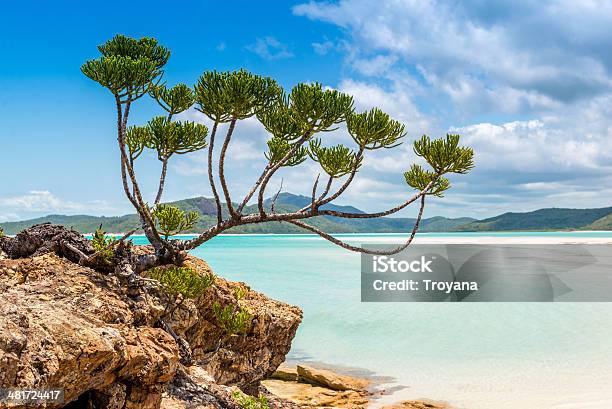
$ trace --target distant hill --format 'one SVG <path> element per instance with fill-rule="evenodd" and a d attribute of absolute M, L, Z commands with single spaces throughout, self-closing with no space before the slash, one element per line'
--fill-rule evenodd
<path fill-rule="evenodd" d="M 60 215 L 52 215 L 24 221 L 4 223 L 0 224 L 7 234 L 14 234 L 34 224 L 49 222 L 63 225 L 84 233 L 92 232 L 102 224 L 103 228 L 108 232 L 123 232 L 138 228 L 140 224 L 137 216 L 133 214 L 116 217 L 102 217 L 83 215 L 64 216 Z M 313 225 L 329 233 L 384 233 L 405 232 L 412 228 L 415 218 L 393 218 L 389 217 L 374 219 L 345 219 L 328 216 L 319 216 L 307 221 Z M 187 211 L 197 211 L 201 216 L 198 224 L 191 233 L 201 232 L 216 223 L 216 206 L 213 198 L 197 197 L 169 203 Z M 304 230 L 290 224 L 272 222 L 262 224 L 241 226 L 227 231 L 230 233 L 304 233 Z M 441 217 L 422 219 L 420 231 L 425 232 L 449 231 L 459 226 L 476 220 L 471 218 L 459 218 L 453 219 Z M 276 211 L 281 212 L 295 211 L 311 203 L 311 198 L 282 192 L 277 199 L 276 206 Z M 350 206 L 327 204 L 321 208 L 346 212 L 363 213 L 360 209 Z M 256 205 L 252 205 L 245 208 L 245 213 L 252 213 L 258 211 Z M 265 206 L 269 208 L 272 200 L 266 199 Z M 223 203 L 223 212 L 227 216 L 227 207 Z"/>
<path fill-rule="evenodd" d="M 609 214 L 597 220 L 584 228 L 587 230 L 612 230 L 612 214 Z"/>
<path fill-rule="evenodd" d="M 497 231 L 520 230 L 560 230 L 577 229 L 586 230 L 590 229 L 601 230 L 612 230 L 612 207 L 597 209 L 575 209 L 553 208 L 542 209 L 530 212 L 522 213 L 507 213 L 487 219 L 475 221 L 456 227 L 455 231 Z"/>
<path fill-rule="evenodd" d="M 467 217 L 459 218 L 434 217 L 422 219 L 420 232 L 439 232 L 549 230 L 612 230 L 612 207 L 597 209 L 573 209 L 551 208 L 522 213 L 507 213 L 487 219 L 479 220 Z M 109 232 L 123 232 L 139 228 L 140 223 L 136 214 L 116 217 L 102 217 L 83 215 L 66 216 L 60 215 L 52 215 L 30 220 L 0 224 L 7 234 L 14 234 L 34 224 L 49 222 L 63 225 L 84 233 L 92 232 L 102 224 L 104 229 Z M 317 216 L 307 222 L 329 233 L 404 233 L 410 230 L 415 222 L 415 218 L 402 218 L 388 217 L 373 219 L 346 219 L 327 216 Z M 216 206 L 213 198 L 197 197 L 170 203 L 186 211 L 197 211 L 201 216 L 198 224 L 190 233 L 201 232 L 216 223 Z M 272 222 L 262 224 L 241 226 L 227 231 L 229 233 L 305 233 L 302 229 L 287 223 Z M 277 198 L 276 211 L 281 212 L 295 211 L 311 203 L 311 198 L 305 196 L 283 193 Z M 354 207 L 329 204 L 322 208 L 346 212 L 363 213 L 363 211 Z M 258 212 L 257 205 L 251 205 L 244 209 L 246 213 Z M 266 199 L 265 206 L 269 209 L 272 200 Z M 227 208 L 223 203 L 223 212 L 227 217 Z"/>

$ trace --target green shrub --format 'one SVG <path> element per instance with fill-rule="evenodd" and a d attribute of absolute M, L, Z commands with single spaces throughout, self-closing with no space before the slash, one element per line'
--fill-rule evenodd
<path fill-rule="evenodd" d="M 4 231 L 2 227 L 0 227 L 0 238 L 4 237 L 5 235 Z"/>
<path fill-rule="evenodd" d="M 241 300 L 242 299 L 248 294 L 249 290 L 246 288 L 240 287 L 236 287 L 233 292 L 234 295 L 237 300 Z"/>
<path fill-rule="evenodd" d="M 108 264 L 112 264 L 114 257 L 114 251 L 111 245 L 117 240 L 109 235 L 107 238 L 105 230 L 104 232 L 101 225 L 100 228 L 96 229 L 91 240 L 93 248 L 96 252 L 101 251 L 98 257 L 98 259 Z"/>
<path fill-rule="evenodd" d="M 242 409 L 269 409 L 268 401 L 267 401 L 266 397 L 262 395 L 258 398 L 251 396 L 245 394 L 239 391 L 235 391 L 231 394 L 233 399 Z"/>
<path fill-rule="evenodd" d="M 201 275 L 191 268 L 187 267 L 180 267 L 173 266 L 169 267 L 159 267 L 151 269 L 149 273 L 149 277 L 160 282 L 164 290 L 167 294 L 175 299 L 180 295 L 185 299 L 198 297 L 209 287 L 214 283 L 215 276 L 211 273 Z"/>
<path fill-rule="evenodd" d="M 217 319 L 218 325 L 229 335 L 246 333 L 249 328 L 253 316 L 244 308 L 237 305 L 226 305 L 223 309 L 219 303 L 215 302 L 213 306 L 213 311 Z"/>
<path fill-rule="evenodd" d="M 152 215 L 156 223 L 159 234 L 160 232 L 166 240 L 167 238 L 179 234 L 194 228 L 199 220 L 199 215 L 196 211 L 185 212 L 177 207 L 168 205 L 161 204 L 156 206 L 152 213 Z"/>

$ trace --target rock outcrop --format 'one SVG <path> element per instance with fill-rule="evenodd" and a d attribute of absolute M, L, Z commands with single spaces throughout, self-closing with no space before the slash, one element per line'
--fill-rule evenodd
<path fill-rule="evenodd" d="M 365 380 L 337 374 L 331 371 L 323 369 L 318 369 L 303 365 L 297 365 L 296 372 L 297 372 L 299 381 L 325 387 L 337 391 L 348 391 L 346 390 L 361 391 L 367 389 L 370 382 Z"/>
<path fill-rule="evenodd" d="M 74 252 L 68 248 L 76 248 L 85 253 L 89 254 L 93 253 L 93 248 L 90 241 L 86 239 L 83 235 L 73 230 L 69 230 L 62 226 L 46 223 L 42 223 L 31 227 L 22 231 L 13 238 L 7 237 L 0 238 L 0 250 L 7 254 L 7 256 L 14 259 L 42 255 L 51 252 L 71 260 L 77 262 L 78 258 Z"/>
<path fill-rule="evenodd" d="M 285 364 L 281 364 L 270 377 L 272 379 L 276 379 L 284 381 L 290 381 L 288 382 L 298 381 L 298 375 L 297 368 Z"/>
<path fill-rule="evenodd" d="M 40 255 L 38 245 L 35 257 L 18 259 L 0 259 L 0 388 L 17 387 L 40 388 L 60 387 L 64 389 L 65 402 L 79 408 L 91 403 L 97 408 L 158 408 L 162 402 L 170 409 L 172 402 L 180 407 L 181 393 L 191 389 L 194 399 L 204 402 L 201 407 L 232 407 L 227 390 L 218 384 L 234 385 L 246 390 L 259 392 L 259 382 L 271 374 L 284 359 L 301 319 L 301 310 L 276 301 L 247 288 L 244 284 L 228 282 L 220 278 L 200 298 L 185 301 L 175 313 L 170 323 L 177 334 L 189 341 L 197 366 L 191 369 L 180 366 L 178 349 L 173 337 L 156 325 L 164 310 L 164 301 L 153 282 L 136 292 L 125 289 L 117 278 L 83 267 L 57 255 L 61 248 L 48 248 L 54 252 Z M 233 336 L 225 334 L 219 326 L 211 307 L 215 303 L 238 303 L 250 312 L 253 318 L 245 335 Z M 188 373 L 198 370 L 210 373 L 212 381 L 202 386 L 193 381 Z M 210 270 L 202 260 L 191 258 L 187 261 L 202 274 Z M 242 288 L 245 295 L 239 301 L 235 295 L 235 288 Z"/>
<path fill-rule="evenodd" d="M 310 408 L 314 409 L 331 407 L 338 408 L 365 409 L 373 397 L 379 393 L 369 390 L 372 385 L 368 380 L 339 374 L 329 370 L 300 365 L 295 366 L 283 365 L 267 380 L 263 382 L 263 386 L 274 395 L 293 402 L 303 408 Z"/>
<path fill-rule="evenodd" d="M 271 299 L 260 293 L 251 290 L 243 283 L 235 283 L 217 279 L 214 285 L 205 294 L 194 301 L 187 302 L 174 313 L 173 327 L 177 334 L 185 338 L 191 347 L 193 356 L 217 382 L 224 384 L 238 385 L 241 389 L 255 393 L 259 386 L 260 381 L 270 376 L 284 360 L 302 317 L 301 309 Z M 238 304 L 249 311 L 253 318 L 245 335 L 226 335 L 218 323 L 212 307 L 216 303 L 223 307 L 229 304 Z M 204 261 L 191 257 L 186 263 L 201 272 L 207 272 L 211 270 Z M 241 289 L 244 296 L 237 300 L 236 289 Z"/>
<path fill-rule="evenodd" d="M 114 400 L 119 407 L 132 408 L 154 408 L 158 405 L 165 386 L 174 376 L 178 360 L 178 351 L 173 339 L 163 330 L 146 326 L 134 326 L 134 317 L 130 304 L 121 296 L 122 290 L 113 281 L 91 270 L 85 269 L 53 254 L 48 254 L 36 258 L 0 261 L 0 388 L 63 388 L 66 402 L 82 399 L 97 401 Z"/>

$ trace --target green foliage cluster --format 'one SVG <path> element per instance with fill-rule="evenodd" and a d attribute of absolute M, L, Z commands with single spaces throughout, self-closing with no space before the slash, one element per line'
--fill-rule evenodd
<path fill-rule="evenodd" d="M 187 267 L 182 267 L 173 266 L 169 267 L 160 267 L 154 268 L 149 271 L 149 277 L 160 282 L 165 292 L 172 297 L 182 296 L 183 299 L 191 299 L 199 296 L 214 283 L 215 277 L 212 273 L 201 275 L 197 273 L 194 269 Z"/>
<path fill-rule="evenodd" d="M 352 111 L 353 107 L 353 97 L 335 90 L 326 89 L 319 83 L 313 83 L 311 84 L 299 84 L 294 87 L 290 93 L 291 109 L 294 113 L 293 117 L 298 121 L 307 124 L 308 128 L 315 132 L 322 132 L 334 130 L 333 126 L 342 123 Z"/>
<path fill-rule="evenodd" d="M 218 324 L 226 333 L 231 335 L 236 334 L 243 334 L 249 329 L 252 319 L 252 315 L 245 309 L 237 304 L 233 305 L 229 304 L 223 307 L 216 301 L 213 305 L 213 311 L 217 320 Z"/>
<path fill-rule="evenodd" d="M 138 158 L 143 152 L 146 147 L 150 145 L 151 134 L 150 130 L 146 127 L 135 126 L 131 126 L 126 130 L 125 143 L 131 158 L 132 162 Z"/>
<path fill-rule="evenodd" d="M 167 239 L 168 237 L 176 235 L 194 228 L 198 221 L 199 217 L 199 213 L 194 211 L 186 212 L 177 207 L 165 204 L 159 204 L 153 210 L 152 215 L 160 233 Z"/>
<path fill-rule="evenodd" d="M 266 397 L 262 395 L 258 398 L 251 396 L 245 394 L 239 391 L 233 391 L 232 396 L 233 400 L 243 409 L 269 409 L 268 401 L 267 401 Z"/>
<path fill-rule="evenodd" d="M 0 228 L 0 238 L 4 237 L 5 235 L 4 230 L 1 226 Z"/>
<path fill-rule="evenodd" d="M 184 154 L 194 152 L 203 149 L 207 146 L 206 137 L 208 133 L 208 128 L 204 125 L 188 121 L 183 122 L 179 121 L 173 122 L 167 117 L 161 116 L 157 116 L 150 120 L 141 132 L 144 137 L 143 143 L 146 147 L 157 151 L 159 160 L 163 161 L 168 159 L 174 154 Z"/>
<path fill-rule="evenodd" d="M 338 145 L 330 147 L 321 147 L 321 139 L 312 139 L 309 144 L 308 155 L 315 161 L 319 163 L 324 171 L 332 178 L 339 178 L 346 175 L 359 168 L 362 161 L 362 157 L 352 151 L 347 147 L 342 145 Z"/>
<path fill-rule="evenodd" d="M 435 171 L 440 174 L 449 173 L 457 173 L 464 174 L 470 171 L 474 166 L 473 155 L 475 154 L 471 148 L 459 146 L 460 136 L 455 134 L 447 134 L 445 138 L 436 139 L 432 140 L 429 136 L 423 135 L 420 140 L 414 142 L 414 150 L 417 155 L 424 158 Z"/>
<path fill-rule="evenodd" d="M 404 175 L 406 183 L 416 190 L 421 191 L 425 190 L 433 180 L 434 181 L 429 190 L 429 194 L 439 197 L 443 197 L 445 191 L 450 188 L 450 183 L 448 179 L 444 177 L 436 177 L 434 172 L 426 170 L 421 166 L 413 163 L 409 171 L 405 172 Z"/>
<path fill-rule="evenodd" d="M 186 84 L 180 83 L 171 88 L 167 88 L 166 85 L 162 85 L 156 86 L 151 89 L 150 94 L 166 112 L 171 115 L 178 114 L 190 108 L 195 102 L 195 96 L 193 91 Z"/>
<path fill-rule="evenodd" d="M 419 156 L 425 159 L 428 164 L 433 168 L 433 171 L 424 170 L 420 165 L 412 165 L 409 171 L 404 173 L 405 181 L 412 187 L 417 190 L 424 190 L 434 178 L 435 180 L 427 194 L 442 197 L 444 192 L 450 188 L 450 181 L 441 176 L 450 173 L 455 173 L 464 174 L 470 171 L 474 166 L 474 153 L 471 148 L 459 146 L 460 135 L 447 134 L 445 138 L 436 139 L 432 140 L 429 136 L 423 135 L 420 140 L 415 141 L 414 146 L 414 152 Z"/>
<path fill-rule="evenodd" d="M 282 160 L 292 149 L 290 142 L 285 139 L 276 136 L 267 141 L 268 148 L 268 152 L 265 153 L 265 157 L 267 158 L 271 165 L 274 165 Z M 296 166 L 304 162 L 307 158 L 307 148 L 300 146 L 290 155 L 288 160 L 282 165 L 285 167 L 291 167 Z"/>
<path fill-rule="evenodd" d="M 389 115 L 377 108 L 375 108 L 369 111 L 357 114 L 352 114 L 347 117 L 347 125 L 348 131 L 354 140 L 361 148 L 371 150 L 382 148 L 392 148 L 401 144 L 400 140 L 405 136 L 405 126 L 399 122 L 391 119 Z"/>
<path fill-rule="evenodd" d="M 261 111 L 257 116 L 262 125 L 275 137 L 284 139 L 290 142 L 297 140 L 305 135 L 310 136 L 318 132 L 323 132 L 335 130 L 334 126 L 343 122 L 352 111 L 353 107 L 353 101 L 351 97 L 336 90 L 324 89 L 320 82 L 310 84 L 297 84 L 288 95 L 283 95 L 267 108 Z"/>
<path fill-rule="evenodd" d="M 98 46 L 98 50 L 102 54 L 100 58 L 88 61 L 81 67 L 81 71 L 88 77 L 107 88 L 123 103 L 134 101 L 146 94 L 152 89 L 154 82 L 160 79 L 163 73 L 162 69 L 170 57 L 170 51 L 164 47 L 159 45 L 156 39 L 144 37 L 138 40 L 122 35 L 118 35 L 102 45 Z"/>
<path fill-rule="evenodd" d="M 182 86 L 178 86 L 168 91 L 164 86 L 165 94 L 157 97 L 168 99 L 167 107 L 163 102 L 159 104 L 171 113 L 167 116 L 158 116 L 153 118 L 144 126 L 131 126 L 127 129 L 125 142 L 132 160 L 137 159 L 142 153 L 145 148 L 156 150 L 159 161 L 166 161 L 174 154 L 184 154 L 194 152 L 206 148 L 207 144 L 206 138 L 208 134 L 208 128 L 204 125 L 188 121 L 171 121 L 171 114 L 184 111 L 191 106 L 192 102 L 180 101 L 181 95 L 174 97 L 171 91 L 177 89 L 183 90 Z"/>
<path fill-rule="evenodd" d="M 240 287 L 236 287 L 233 292 L 234 296 L 237 300 L 241 300 L 242 299 L 247 295 L 248 295 L 249 291 L 247 288 Z"/>
<path fill-rule="evenodd" d="M 197 109 L 217 123 L 224 123 L 233 120 L 245 119 L 257 114 L 268 107 L 276 101 L 282 93 L 282 89 L 273 79 L 253 74 L 245 70 L 223 72 L 213 71 L 205 72 L 199 79 L 195 87 L 195 99 L 198 105 Z"/>
<path fill-rule="evenodd" d="M 107 236 L 101 225 L 94 233 L 91 240 L 93 248 L 96 252 L 100 252 L 97 259 L 107 264 L 112 264 L 114 257 L 114 251 L 111 245 L 117 240 L 113 237 Z"/>

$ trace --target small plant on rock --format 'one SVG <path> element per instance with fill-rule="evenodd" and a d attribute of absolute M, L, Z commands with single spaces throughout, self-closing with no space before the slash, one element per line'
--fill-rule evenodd
<path fill-rule="evenodd" d="M 223 329 L 226 334 L 231 335 L 243 334 L 246 333 L 252 320 L 252 315 L 244 308 L 236 304 L 236 305 L 229 304 L 223 307 L 216 301 L 213 305 L 213 310 L 219 326 Z"/>
<path fill-rule="evenodd" d="M 91 240 L 92 241 L 92 245 L 95 251 L 99 252 L 98 259 L 104 263 L 108 265 L 112 264 L 114 258 L 114 254 L 113 245 L 116 241 L 115 238 L 106 235 L 106 232 L 102 229 L 101 225 L 94 233 Z"/>
<path fill-rule="evenodd" d="M 262 395 L 258 398 L 251 396 L 245 394 L 239 391 L 235 391 L 231 394 L 233 399 L 242 409 L 269 409 L 268 401 L 266 397 Z"/>
<path fill-rule="evenodd" d="M 166 306 L 166 313 L 170 314 L 187 299 L 197 298 L 199 296 L 214 283 L 215 277 L 212 273 L 201 275 L 197 273 L 194 269 L 187 267 L 182 267 L 173 266 L 169 267 L 158 267 L 150 270 L 149 277 L 159 282 L 163 290 L 168 297 L 168 303 Z M 173 306 L 171 310 L 169 306 Z"/>
<path fill-rule="evenodd" d="M 249 289 L 245 287 L 236 287 L 233 291 L 234 296 L 238 301 L 242 299 L 249 293 Z"/>
<path fill-rule="evenodd" d="M 4 237 L 5 235 L 4 231 L 2 227 L 0 227 L 0 238 Z"/>
<path fill-rule="evenodd" d="M 185 300 L 195 298 L 199 296 L 209 287 L 214 283 L 215 277 L 212 273 L 201 275 L 193 269 L 188 267 L 170 266 L 168 267 L 158 267 L 154 268 L 149 271 L 149 277 L 159 282 L 163 291 L 167 297 L 167 301 L 162 315 L 158 321 L 158 325 L 173 337 L 179 348 L 180 360 L 183 364 L 188 365 L 192 364 L 192 358 L 191 349 L 188 342 L 176 333 L 171 326 L 166 320 L 171 319 L 174 313 L 182 304 Z"/>

